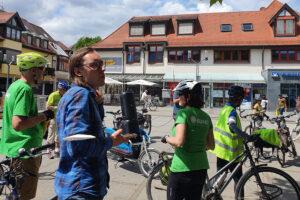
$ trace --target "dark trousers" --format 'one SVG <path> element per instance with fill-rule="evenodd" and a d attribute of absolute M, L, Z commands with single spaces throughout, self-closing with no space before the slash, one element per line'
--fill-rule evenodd
<path fill-rule="evenodd" d="M 224 167 L 225 165 L 229 163 L 229 161 L 222 159 L 217 157 L 217 171 L 218 171 Z M 236 173 L 234 177 L 233 175 L 234 183 L 235 181 L 234 188 L 236 189 L 237 184 L 243 173 L 242 172 L 242 168 L 240 168 Z M 236 164 L 231 165 L 229 169 L 232 172 L 237 165 L 239 163 L 234 163 Z"/>
<path fill-rule="evenodd" d="M 198 170 L 186 172 L 171 173 L 168 179 L 167 195 L 167 199 L 170 200 L 197 200 L 201 199 L 202 192 L 203 186 L 205 182 L 207 172 L 206 168 L 202 170 Z"/>

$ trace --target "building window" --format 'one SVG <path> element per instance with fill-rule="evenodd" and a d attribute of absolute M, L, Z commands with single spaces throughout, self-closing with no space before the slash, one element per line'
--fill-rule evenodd
<path fill-rule="evenodd" d="M 166 35 L 166 25 L 164 24 L 152 24 L 151 27 L 151 35 Z"/>
<path fill-rule="evenodd" d="M 200 50 L 170 50 L 168 53 L 168 61 L 171 62 L 191 62 L 191 59 L 195 61 L 200 61 Z"/>
<path fill-rule="evenodd" d="M 277 62 L 299 62 L 300 60 L 300 50 L 272 50 L 272 61 Z"/>
<path fill-rule="evenodd" d="M 253 31 L 253 27 L 252 23 L 245 23 L 243 24 L 242 25 L 242 30 L 245 31 Z"/>
<path fill-rule="evenodd" d="M 40 46 L 40 39 L 38 38 L 36 38 L 36 44 L 39 48 Z"/>
<path fill-rule="evenodd" d="M 7 38 L 11 38 L 11 28 L 10 27 L 6 27 L 6 36 Z"/>
<path fill-rule="evenodd" d="M 250 51 L 248 50 L 217 50 L 215 51 L 214 52 L 214 61 L 217 62 L 249 62 L 250 59 L 249 58 Z"/>
<path fill-rule="evenodd" d="M 27 36 L 28 44 L 32 44 L 32 36 L 30 35 Z"/>
<path fill-rule="evenodd" d="M 163 55 L 164 47 L 161 45 L 153 45 L 149 46 L 149 63 L 162 63 L 163 61 Z"/>
<path fill-rule="evenodd" d="M 221 32 L 231 32 L 231 24 L 222 24 L 221 27 Z"/>
<path fill-rule="evenodd" d="M 295 16 L 292 16 L 287 10 L 283 10 L 279 15 L 276 20 L 276 35 L 278 36 L 295 35 Z"/>
<path fill-rule="evenodd" d="M 44 45 L 43 43 L 44 48 L 46 48 L 47 50 L 48 46 L 48 41 L 46 40 L 44 40 Z"/>
<path fill-rule="evenodd" d="M 139 24 L 137 25 L 133 24 L 131 25 L 130 26 L 130 36 L 143 36 L 144 34 L 144 26 L 143 24 Z"/>
<path fill-rule="evenodd" d="M 178 22 L 178 35 L 189 35 L 194 34 L 194 23 L 192 22 Z"/>
<path fill-rule="evenodd" d="M 21 38 L 19 37 L 21 37 L 21 33 L 18 29 L 17 32 L 16 38 L 19 42 Z"/>
<path fill-rule="evenodd" d="M 12 27 L 12 35 L 11 36 L 13 37 L 11 37 L 14 41 L 16 38 L 16 29 L 13 29 Z"/>
<path fill-rule="evenodd" d="M 140 63 L 140 57 L 141 51 L 141 47 L 136 45 L 137 46 L 127 46 L 127 63 Z"/>
<path fill-rule="evenodd" d="M 12 24 L 13 26 L 17 26 L 16 20 L 14 19 L 12 19 Z"/>

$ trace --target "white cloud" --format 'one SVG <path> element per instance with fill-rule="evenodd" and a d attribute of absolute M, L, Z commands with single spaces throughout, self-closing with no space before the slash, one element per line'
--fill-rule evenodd
<path fill-rule="evenodd" d="M 222 6 L 218 3 L 209 8 L 209 0 L 10 0 L 4 2 L 4 7 L 6 11 L 17 11 L 21 17 L 26 19 L 31 22 L 44 28 L 55 40 L 59 40 L 69 46 L 75 43 L 80 37 L 85 36 L 93 37 L 98 36 L 104 38 L 110 34 L 127 21 L 134 16 L 140 16 L 195 13 L 222 12 L 248 10 L 259 10 L 260 7 L 269 5 L 273 0 L 223 0 Z M 278 0 L 284 3 L 288 3 L 293 9 L 293 6 L 300 9 L 299 0 Z"/>

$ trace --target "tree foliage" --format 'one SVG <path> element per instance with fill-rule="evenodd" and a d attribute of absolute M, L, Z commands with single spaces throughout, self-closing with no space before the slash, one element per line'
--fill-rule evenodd
<path fill-rule="evenodd" d="M 218 2 L 221 4 L 222 4 L 222 0 L 210 0 L 210 6 L 211 6 Z"/>
<path fill-rule="evenodd" d="M 92 45 L 100 41 L 101 41 L 101 37 L 99 36 L 95 37 L 82 37 L 78 40 L 74 46 L 75 51 L 76 50 L 83 47 L 87 47 Z"/>

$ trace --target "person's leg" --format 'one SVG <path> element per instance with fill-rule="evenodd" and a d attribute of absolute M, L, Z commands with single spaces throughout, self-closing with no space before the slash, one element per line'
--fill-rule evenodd
<path fill-rule="evenodd" d="M 283 116 L 284 108 L 279 108 L 279 112 L 281 116 L 282 114 Z"/>
<path fill-rule="evenodd" d="M 16 173 L 19 181 L 20 178 L 20 180 L 18 186 L 18 192 L 20 196 L 20 199 L 25 200 L 27 200 L 35 198 L 36 194 L 39 175 L 39 169 L 41 164 L 41 160 L 42 158 L 40 155 L 39 157 L 27 159 L 21 159 L 15 162 L 14 163 L 14 169 L 16 169 Z"/>
<path fill-rule="evenodd" d="M 180 186 L 183 181 L 184 177 L 182 177 L 182 173 L 174 173 L 172 171 L 168 178 L 167 195 L 167 200 L 183 200 L 184 197 L 182 193 L 182 188 L 180 188 Z"/>
<path fill-rule="evenodd" d="M 200 200 L 202 195 L 202 190 L 205 183 L 206 178 L 207 174 L 207 170 L 203 169 L 203 170 L 192 171 L 187 173 L 187 175 L 190 181 L 186 184 L 185 185 L 185 193 L 184 195 L 186 200 Z"/>
<path fill-rule="evenodd" d="M 54 153 L 56 157 L 59 157 L 60 151 L 59 147 L 60 149 L 59 143 L 57 129 L 56 125 L 56 121 L 57 120 L 53 119 L 54 120 L 53 129 L 54 127 L 53 133 L 54 131 L 54 136 L 55 148 Z"/>

